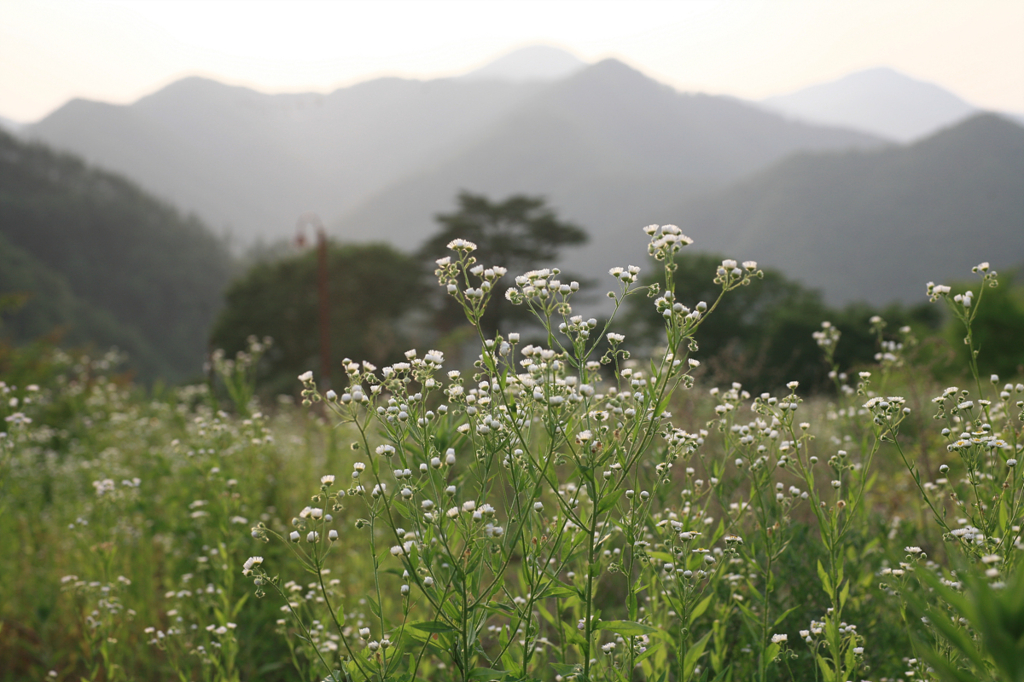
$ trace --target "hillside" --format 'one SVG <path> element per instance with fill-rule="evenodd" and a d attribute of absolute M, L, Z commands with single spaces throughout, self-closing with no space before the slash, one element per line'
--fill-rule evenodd
<path fill-rule="evenodd" d="M 628 257 L 635 263 L 644 257 L 645 241 L 638 228 L 659 219 L 660 210 L 696 193 L 735 179 L 798 151 L 877 147 L 878 139 L 847 131 L 798 124 L 729 98 L 679 93 L 614 60 L 606 60 L 551 86 L 496 125 L 489 134 L 451 160 L 398 182 L 344 217 L 335 229 L 346 240 L 386 239 L 401 248 L 414 249 L 435 231 L 434 214 L 450 210 L 459 189 L 485 193 L 497 199 L 518 192 L 546 195 L 562 217 L 582 225 L 592 236 L 590 245 L 567 254 L 566 265 L 579 272 L 598 274 Z"/>
<path fill-rule="evenodd" d="M 176 210 L 152 198 L 121 177 L 89 168 L 76 157 L 58 154 L 41 145 L 26 145 L 0 132 L 0 294 L 17 294 L 25 303 L 16 313 L 5 313 L 3 331 L 21 342 L 58 326 L 65 327 L 65 341 L 77 344 L 93 342 L 102 350 L 113 344 L 131 352 L 134 367 L 148 380 L 159 376 L 173 380 L 193 375 L 200 369 L 206 348 L 206 333 L 218 308 L 232 266 L 225 247 L 196 219 L 182 217 Z"/>
<path fill-rule="evenodd" d="M 448 79 L 424 82 L 386 77 L 324 94 L 269 95 L 200 78 L 186 78 L 126 107 L 76 99 L 36 124 L 25 128 L 22 135 L 83 156 L 90 162 L 129 176 L 150 192 L 200 216 L 218 230 L 227 229 L 240 241 L 293 236 L 297 216 L 307 211 L 319 212 L 326 220 L 336 217 L 399 177 L 452 153 L 540 88 L 542 84 Z"/>
<path fill-rule="evenodd" d="M 780 112 L 795 119 L 817 124 L 839 126 L 862 131 L 900 142 L 909 142 L 928 136 L 943 128 L 960 122 L 979 110 L 954 94 L 934 84 L 918 80 L 889 68 L 877 68 L 850 74 L 834 81 L 808 87 L 795 92 L 766 99 L 761 103 L 771 110 Z"/>
<path fill-rule="evenodd" d="M 808 285 L 821 288 L 832 304 L 861 299 L 880 304 L 896 300 L 916 303 L 924 300 L 925 282 L 966 278 L 974 264 L 989 260 L 996 269 L 1024 263 L 1024 128 L 1006 119 L 989 114 L 977 116 L 914 145 L 870 151 L 797 156 L 718 192 L 676 206 L 677 224 L 704 249 L 758 260 L 762 265 L 777 268 Z"/>

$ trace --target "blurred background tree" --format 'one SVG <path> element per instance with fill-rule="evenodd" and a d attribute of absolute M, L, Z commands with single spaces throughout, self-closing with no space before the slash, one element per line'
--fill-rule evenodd
<path fill-rule="evenodd" d="M 318 324 L 317 257 L 315 248 L 292 256 L 257 264 L 227 289 L 225 307 L 215 322 L 210 339 L 211 347 L 224 349 L 229 357 L 246 348 L 249 335 L 273 337 L 274 343 L 266 357 L 266 377 L 259 382 L 262 389 L 276 393 L 292 393 L 298 385 L 295 377 L 307 370 L 313 370 L 321 379 L 327 373 L 320 365 Z M 327 259 L 330 314 L 331 356 L 335 379 L 341 378 L 340 361 L 346 357 L 380 365 L 399 360 L 409 345 L 410 327 L 407 319 L 423 302 L 426 280 L 421 262 L 386 245 L 341 245 L 333 242 L 328 245 Z"/>
<path fill-rule="evenodd" d="M 584 230 L 573 223 L 561 220 L 541 197 L 514 195 L 502 201 L 492 201 L 485 196 L 464 191 L 458 195 L 458 211 L 435 216 L 441 229 L 421 247 L 419 254 L 431 267 L 436 259 L 451 255 L 446 245 L 455 238 L 466 239 L 478 245 L 474 255 L 483 266 L 500 266 L 508 268 L 509 286 L 512 278 L 529 270 L 554 265 L 564 247 L 578 246 L 587 242 L 588 236 Z M 512 306 L 504 298 L 503 289 L 494 295 L 482 322 L 484 333 L 491 337 L 505 322 L 529 319 L 526 309 Z M 434 289 L 434 326 L 444 334 L 466 322 L 461 308 L 439 288 Z"/>
<path fill-rule="evenodd" d="M 712 383 L 739 381 L 751 391 L 759 392 L 778 388 L 795 379 L 806 389 L 824 388 L 832 383 L 827 380 L 828 368 L 812 335 L 827 319 L 843 333 L 835 357 L 842 371 L 869 363 L 877 350 L 876 337 L 870 330 L 870 317 L 880 314 L 887 323 L 887 331 L 894 333 L 903 324 L 934 331 L 941 323 L 940 311 L 925 304 L 911 308 L 895 305 L 880 309 L 864 304 L 852 304 L 842 309 L 831 308 L 824 301 L 820 293 L 788 278 L 776 269 L 764 268 L 764 279 L 730 293 L 701 325 L 696 337 L 700 348 L 694 356 L 702 362 L 706 380 Z M 722 259 L 719 255 L 691 252 L 675 257 L 678 268 L 674 276 L 677 300 L 692 308 L 701 300 L 713 305 L 721 289 L 713 283 L 714 274 Z M 664 324 L 650 298 L 635 297 L 628 299 L 622 327 L 635 337 L 631 341 L 650 348 L 664 341 Z M 655 278 L 647 277 L 643 283 L 652 284 Z M 653 265 L 647 271 L 658 272 Z"/>
<path fill-rule="evenodd" d="M 972 327 L 975 346 L 979 351 L 978 360 L 979 369 L 985 377 L 994 373 L 1005 379 L 1024 375 L 1024 273 L 1019 270 L 999 272 L 999 286 L 995 288 L 986 288 L 980 300 Z M 963 342 L 964 327 L 958 320 L 950 318 L 944 330 L 946 338 L 957 354 L 957 366 L 965 366 L 969 351 Z M 961 292 L 969 288 L 978 291 L 978 282 L 953 284 L 953 292 Z"/>

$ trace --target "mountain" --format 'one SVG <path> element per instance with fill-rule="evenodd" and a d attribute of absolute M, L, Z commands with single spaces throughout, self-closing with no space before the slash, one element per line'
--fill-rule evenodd
<path fill-rule="evenodd" d="M 292 237 L 299 214 L 315 210 L 329 221 L 411 170 L 430 164 L 475 138 L 544 85 L 455 79 L 424 81 L 383 78 L 324 94 L 269 95 L 200 78 L 186 78 L 126 107 L 75 99 L 36 124 L 25 128 L 22 135 L 81 155 L 90 162 L 131 177 L 150 192 L 199 215 L 217 229 L 227 228 L 244 243 L 259 237 Z"/>
<path fill-rule="evenodd" d="M 0 342 L 9 341 L 20 343 L 54 335 L 64 344 L 77 347 L 92 346 L 101 354 L 113 346 L 127 352 L 132 366 L 148 377 L 169 375 L 173 372 L 159 352 L 134 329 L 119 323 L 113 315 L 76 295 L 65 277 L 26 252 L 14 246 L 0 232 Z"/>
<path fill-rule="evenodd" d="M 607 61 L 556 81 L 509 82 L 495 79 L 459 78 L 419 81 L 385 77 L 327 94 L 268 95 L 199 78 L 187 78 L 127 106 L 75 99 L 41 121 L 24 129 L 23 136 L 80 154 L 90 162 L 131 177 L 150 192 L 202 217 L 219 231 L 227 228 L 241 243 L 292 236 L 298 216 L 312 210 L 330 224 L 417 176 L 443 175 L 449 167 L 476 163 L 452 185 L 441 183 L 431 205 L 416 219 L 428 225 L 435 207 L 445 208 L 460 186 L 482 177 L 492 178 L 492 191 L 544 191 L 557 195 L 570 186 L 580 205 L 608 201 L 616 192 L 625 193 L 629 204 L 649 196 L 677 195 L 682 177 L 688 189 L 731 178 L 796 150 L 878 144 L 871 136 L 783 121 L 779 117 L 724 98 L 680 94 L 615 61 Z M 522 160 L 515 169 L 504 170 L 511 159 L 496 163 L 481 152 L 490 144 Z M 515 61 L 532 59 L 532 49 L 508 56 Z M 681 169 L 670 157 L 689 148 Z M 639 176 L 636 182 L 621 186 L 622 175 Z M 550 48 L 535 48 L 550 57 Z M 374 236 L 365 229 L 358 237 Z"/>
<path fill-rule="evenodd" d="M 888 68 L 876 68 L 851 74 L 834 81 L 813 86 L 788 94 L 767 98 L 761 102 L 766 108 L 806 122 L 851 128 L 901 142 L 909 142 L 924 137 L 977 113 L 977 109 L 954 94 L 934 84 L 918 80 Z"/>
<path fill-rule="evenodd" d="M 22 303 L 20 309 L 4 309 L 2 333 L 23 342 L 58 325 L 64 327 L 66 343 L 94 343 L 101 351 L 114 344 L 130 352 L 133 367 L 146 379 L 161 377 L 172 381 L 193 376 L 200 370 L 205 354 L 208 328 L 221 304 L 221 295 L 233 268 L 226 247 L 195 217 L 184 217 L 169 206 L 150 197 L 124 178 L 88 167 L 78 158 L 54 152 L 40 144 L 25 144 L 0 131 L 0 297 Z"/>
<path fill-rule="evenodd" d="M 822 289 L 829 303 L 844 303 L 860 299 L 879 305 L 894 301 L 922 303 L 926 282 L 968 279 L 971 267 L 986 260 L 996 269 L 1024 264 L 1024 128 L 998 115 L 980 114 L 910 146 L 864 151 L 794 156 L 729 187 L 675 207 L 676 222 L 702 249 L 721 252 L 782 270 L 807 285 Z"/>
<path fill-rule="evenodd" d="M 734 99 L 679 93 L 614 60 L 606 60 L 552 85 L 511 113 L 485 135 L 452 158 L 397 182 L 342 218 L 333 231 L 348 240 L 385 239 L 403 249 L 414 249 L 437 229 L 432 216 L 451 209 L 457 192 L 463 189 L 500 198 L 513 193 L 544 194 L 562 217 L 582 225 L 592 236 L 591 245 L 568 254 L 564 265 L 586 275 L 606 272 L 609 267 L 645 259 L 645 238 L 638 228 L 655 221 L 670 222 L 663 209 L 688 196 L 731 181 L 799 151 L 878 147 L 878 138 L 848 131 L 822 128 L 789 121 Z"/>
<path fill-rule="evenodd" d="M 25 124 L 0 116 L 0 129 L 9 133 L 18 133 L 23 128 Z"/>
<path fill-rule="evenodd" d="M 571 53 L 555 47 L 537 45 L 519 49 L 497 59 L 485 66 L 470 72 L 461 78 L 468 80 L 496 80 L 512 82 L 537 81 L 553 81 L 567 77 L 586 67 L 586 63 Z"/>

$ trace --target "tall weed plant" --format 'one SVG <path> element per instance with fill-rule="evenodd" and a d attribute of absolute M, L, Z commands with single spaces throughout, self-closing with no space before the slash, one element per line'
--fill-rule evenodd
<path fill-rule="evenodd" d="M 42 385 L 1 385 L 6 432 L 0 440 L 1 526 L 19 551 L 0 560 L 4 593 L 16 595 L 0 607 L 0 669 L 7 678 L 235 680 L 473 680 L 686 681 L 1024 679 L 1024 609 L 1020 608 L 1022 484 L 1016 473 L 1021 455 L 1024 386 L 979 375 L 971 321 L 997 274 L 981 263 L 977 292 L 928 284 L 929 297 L 946 302 L 966 332 L 969 386 L 936 390 L 917 366 L 919 346 L 909 327 L 890 333 L 880 317 L 867 321 L 878 338 L 874 365 L 843 369 L 834 359 L 842 335 L 827 320 L 814 335 L 835 387 L 829 399 L 804 395 L 795 381 L 778 392 L 750 395 L 742 386 L 700 387 L 700 326 L 729 294 L 763 276 L 756 263 L 724 260 L 712 274 L 719 296 L 710 302 L 675 299 L 676 256 L 692 241 L 673 226 L 649 226 L 649 251 L 664 273 L 659 285 L 641 286 L 637 266 L 611 269 L 614 310 L 629 296 L 646 296 L 665 322 L 664 345 L 649 357 L 631 358 L 625 334 L 573 310 L 579 287 L 555 269 L 530 271 L 503 288 L 505 269 L 476 261 L 472 242 L 455 239 L 435 275 L 476 329 L 494 295 L 533 312 L 535 327 L 479 336 L 480 353 L 471 367 L 446 369 L 444 353 L 408 351 L 405 361 L 383 368 L 347 358 L 345 388 L 322 391 L 312 371 L 299 376 L 306 412 L 260 406 L 252 382 L 265 339 L 231 362 L 218 355 L 211 367 L 235 408 L 221 412 L 214 384 L 144 396 L 109 374 L 117 360 L 55 355 Z"/>

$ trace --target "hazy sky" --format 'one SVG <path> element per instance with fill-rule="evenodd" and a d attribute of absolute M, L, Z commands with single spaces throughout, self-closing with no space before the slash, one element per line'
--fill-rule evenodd
<path fill-rule="evenodd" d="M 523 45 L 545 43 L 568 49 L 587 61 L 614 56 L 676 88 L 757 98 L 785 92 L 866 68 L 885 65 L 943 86 L 981 107 L 1024 112 L 1024 0 L 758 0 L 601 2 L 596 0 L 561 2 L 476 0 L 472 2 L 389 1 L 361 2 L 158 1 L 0 0 L 0 115 L 20 121 L 36 120 L 75 96 L 121 103 L 130 102 L 186 75 L 202 75 L 268 92 L 325 91 L 377 76 L 394 75 L 424 78 L 457 75 Z"/>

